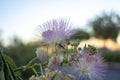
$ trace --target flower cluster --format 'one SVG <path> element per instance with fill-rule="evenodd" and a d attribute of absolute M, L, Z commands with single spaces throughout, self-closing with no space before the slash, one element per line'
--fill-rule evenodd
<path fill-rule="evenodd" d="M 40 63 L 40 71 L 34 73 L 37 74 L 32 76 L 31 76 L 29 80 L 103 80 L 105 76 L 106 69 L 106 65 L 102 56 L 95 47 L 89 45 L 84 47 L 85 48 L 78 48 L 79 42 L 80 41 L 72 41 L 68 40 L 69 38 L 73 33 L 71 33 L 69 22 L 62 19 L 63 20 L 54 20 L 46 23 L 42 25 L 42 27 L 44 30 L 41 35 L 42 35 L 43 39 L 44 42 L 48 44 L 55 44 L 53 45 L 55 48 L 52 54 L 50 55 L 48 54 L 47 47 L 46 48 L 46 49 L 41 48 L 37 48 L 36 52 L 38 59 L 39 57 Z M 70 45 L 74 46 L 70 49 L 67 49 L 69 48 L 65 46 L 70 46 Z M 66 40 L 67 38 L 67 42 Z"/>

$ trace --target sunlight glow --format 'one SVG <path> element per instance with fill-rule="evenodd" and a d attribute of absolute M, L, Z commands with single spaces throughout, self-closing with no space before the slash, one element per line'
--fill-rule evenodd
<path fill-rule="evenodd" d="M 117 42 L 119 45 L 120 47 L 120 33 L 117 38 Z"/>

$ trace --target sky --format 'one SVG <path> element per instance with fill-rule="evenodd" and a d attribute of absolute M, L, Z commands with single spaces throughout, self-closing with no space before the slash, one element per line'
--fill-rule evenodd
<path fill-rule="evenodd" d="M 14 36 L 17 36 L 21 38 L 26 41 L 32 40 L 37 38 L 38 37 L 34 35 L 37 33 L 36 30 L 39 26 L 40 25 L 47 21 L 54 19 L 63 18 L 70 19 L 73 25 L 78 25 L 83 28 L 87 24 L 88 20 L 89 20 L 96 16 L 95 15 L 99 14 L 103 11 L 109 11 L 113 10 L 119 13 L 120 13 L 120 0 L 0 0 L 0 30 L 2 30 L 2 35 L 1 37 L 6 41 L 7 41 Z"/>

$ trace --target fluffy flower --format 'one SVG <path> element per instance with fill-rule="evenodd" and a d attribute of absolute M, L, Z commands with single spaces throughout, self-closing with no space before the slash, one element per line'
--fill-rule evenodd
<path fill-rule="evenodd" d="M 61 61 L 62 63 L 62 58 L 59 57 L 61 56 L 55 56 L 57 55 L 53 54 L 49 61 L 48 65 L 48 69 L 53 70 L 61 68 L 60 67 Z"/>
<path fill-rule="evenodd" d="M 81 55 L 83 56 L 76 62 L 74 66 L 73 66 L 76 72 L 75 72 L 77 76 L 77 80 L 83 80 L 81 79 L 85 80 L 83 79 L 88 80 L 103 80 L 104 78 L 104 74 L 106 71 L 106 65 L 103 60 L 101 56 L 99 54 L 91 55 L 91 56 L 87 54 L 83 54 L 85 55 Z M 78 74 L 80 75 L 77 75 Z"/>
<path fill-rule="evenodd" d="M 46 48 L 37 48 L 36 53 L 37 57 L 42 61 L 44 61 L 48 60 L 48 56 L 49 58 L 48 53 Z"/>
<path fill-rule="evenodd" d="M 41 28 L 43 32 L 42 33 L 42 37 L 45 42 L 49 44 L 53 44 L 58 43 L 64 40 L 69 38 L 72 34 L 70 28 L 70 26 L 69 21 L 61 19 L 62 20 L 58 20 L 57 19 L 47 22 L 40 26 L 40 28 Z"/>

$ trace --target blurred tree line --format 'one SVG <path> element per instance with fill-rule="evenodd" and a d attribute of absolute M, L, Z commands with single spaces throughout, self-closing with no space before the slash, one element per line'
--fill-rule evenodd
<path fill-rule="evenodd" d="M 89 26 L 93 29 L 93 33 L 95 37 L 99 38 L 108 39 L 109 38 L 116 41 L 116 39 L 120 31 L 120 15 L 112 11 L 108 13 L 106 12 L 102 12 L 102 14 L 101 15 L 97 15 L 94 19 L 89 22 Z"/>
<path fill-rule="evenodd" d="M 102 12 L 101 15 L 97 15 L 94 19 L 89 22 L 89 27 L 91 27 L 93 31 L 93 35 L 97 38 L 101 38 L 105 40 L 104 42 L 104 48 L 106 48 L 106 44 L 105 43 L 107 42 L 105 42 L 107 39 L 111 39 L 116 42 L 117 39 L 115 38 L 117 38 L 120 31 L 120 15 L 117 13 L 113 11 L 109 12 Z"/>
<path fill-rule="evenodd" d="M 35 55 L 35 51 L 37 46 L 34 42 L 34 44 L 30 42 L 26 44 L 24 44 L 20 38 L 16 37 L 15 37 L 11 40 L 10 45 L 6 46 L 8 47 L 3 47 L 3 49 L 4 53 L 5 53 L 11 56 L 17 65 L 17 66 L 21 66 L 24 65 L 30 60 L 34 57 L 35 57 L 36 53 Z"/>
<path fill-rule="evenodd" d="M 97 38 L 107 39 L 111 39 L 115 41 L 116 41 L 116 39 L 120 31 L 120 15 L 117 13 L 113 11 L 109 12 L 105 12 L 104 10 L 101 14 L 96 16 L 88 22 L 88 27 L 92 29 L 92 30 L 89 34 L 87 31 L 80 29 L 75 29 L 77 33 L 76 33 L 70 38 L 75 39 L 88 39 L 92 36 L 91 35 Z"/>

